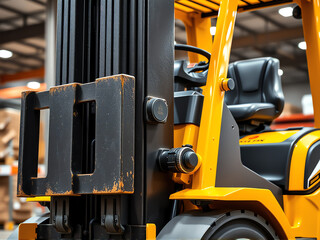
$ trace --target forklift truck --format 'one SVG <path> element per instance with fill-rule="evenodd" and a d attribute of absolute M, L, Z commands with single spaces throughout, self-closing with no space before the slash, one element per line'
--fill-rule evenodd
<path fill-rule="evenodd" d="M 237 13 L 294 2 L 290 0 L 192 0 L 126 0 L 120 1 L 58 0 L 56 86 L 45 92 L 25 92 L 22 96 L 21 131 L 18 182 L 18 195 L 37 201 L 50 209 L 50 213 L 30 219 L 20 225 L 15 235 L 20 239 L 306 239 L 320 239 L 319 209 L 320 203 L 320 169 L 319 165 L 320 147 L 320 131 L 316 128 L 300 128 L 271 131 L 268 126 L 282 111 L 284 101 L 278 74 L 279 60 L 272 58 L 251 59 L 228 64 L 235 21 Z M 314 106 L 320 105 L 318 74 L 320 54 L 320 6 L 317 0 L 296 0 L 295 16 L 302 18 L 307 50 L 308 68 Z M 37 177 L 38 138 L 40 110 L 50 109 L 48 168 L 47 177 Z M 182 20 L 186 26 L 188 46 L 180 45 L 174 46 L 174 18 Z M 197 64 L 188 66 L 186 61 L 174 61 L 174 47 L 178 51 L 189 51 L 189 61 Z M 216 33 L 213 42 L 209 31 L 212 17 L 217 17 Z M 315 127 L 320 127 L 320 109 L 315 106 Z"/>

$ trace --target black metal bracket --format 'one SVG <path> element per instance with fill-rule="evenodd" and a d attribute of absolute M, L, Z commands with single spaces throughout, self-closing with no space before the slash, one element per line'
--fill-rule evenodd
<path fill-rule="evenodd" d="M 111 194 L 134 193 L 134 155 L 135 103 L 135 78 L 127 75 L 116 75 L 98 79 L 94 82 L 86 84 L 75 83 L 53 87 L 48 91 L 42 92 L 23 92 L 22 97 L 22 102 L 18 183 L 18 196 L 41 196 L 45 195 L 56 196 L 86 194 Z M 82 126 L 83 112 L 80 105 L 87 102 L 95 102 L 95 120 L 94 163 L 95 169 L 90 173 L 82 173 L 77 166 L 82 166 L 81 152 L 83 148 L 82 141 L 84 127 Z M 48 163 L 47 177 L 43 178 L 37 178 L 38 158 L 39 124 L 40 110 L 50 108 Z"/>
<path fill-rule="evenodd" d="M 57 198 L 52 198 L 51 201 L 51 216 L 52 224 L 56 229 L 58 232 L 63 233 L 70 233 L 71 231 L 70 225 L 69 222 L 69 198 L 67 197 L 61 197 Z"/>
<path fill-rule="evenodd" d="M 125 230 L 121 223 L 121 201 L 120 196 L 102 196 L 101 199 L 101 225 L 104 226 L 109 234 L 122 234 Z"/>

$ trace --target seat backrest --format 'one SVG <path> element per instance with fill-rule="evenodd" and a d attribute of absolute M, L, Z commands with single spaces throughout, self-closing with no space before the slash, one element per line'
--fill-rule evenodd
<path fill-rule="evenodd" d="M 225 99 L 227 105 L 231 105 L 249 103 L 271 103 L 276 107 L 277 116 L 281 114 L 284 106 L 284 98 L 282 90 L 280 77 L 278 73 L 279 67 L 279 60 L 271 57 L 264 58 L 261 58 L 239 61 L 229 64 L 228 77 L 233 79 L 236 85 L 234 90 L 226 92 Z"/>

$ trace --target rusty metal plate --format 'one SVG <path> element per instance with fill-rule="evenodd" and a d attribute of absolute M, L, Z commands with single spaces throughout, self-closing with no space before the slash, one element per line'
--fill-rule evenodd
<path fill-rule="evenodd" d="M 22 96 L 22 102 L 18 183 L 18 196 L 41 196 L 46 195 L 51 196 L 60 195 L 134 193 L 134 135 L 135 103 L 135 79 L 127 75 L 116 75 L 109 77 L 99 78 L 95 82 L 86 84 L 75 83 L 52 87 L 49 91 L 41 92 L 24 92 Z M 95 102 L 95 139 L 92 144 L 95 167 L 91 173 L 82 173 L 80 168 L 83 164 L 81 155 L 83 146 L 82 139 L 85 129 L 82 123 L 82 115 L 86 113 L 81 110 L 81 103 Z M 48 172 L 45 178 L 37 178 L 39 129 L 40 110 L 50 108 L 48 163 Z"/>

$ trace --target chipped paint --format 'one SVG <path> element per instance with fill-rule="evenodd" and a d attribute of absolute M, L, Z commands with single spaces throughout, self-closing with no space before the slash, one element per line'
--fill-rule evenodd
<path fill-rule="evenodd" d="M 57 193 L 53 192 L 49 187 L 45 193 L 45 196 L 63 196 L 67 195 L 72 196 L 81 196 L 77 194 L 74 194 L 72 190 L 64 192 L 65 193 Z"/>
<path fill-rule="evenodd" d="M 72 84 L 67 84 L 54 87 L 51 87 L 49 91 L 51 95 L 55 93 L 57 93 L 66 92 L 70 87 L 74 89 L 81 84 L 77 83 L 70 83 Z"/>
<path fill-rule="evenodd" d="M 53 192 L 49 187 L 45 193 L 45 195 L 53 195 Z"/>
<path fill-rule="evenodd" d="M 123 90 L 125 82 L 132 80 L 131 79 L 135 80 L 135 78 L 133 76 L 125 74 L 117 74 L 119 75 L 115 75 L 104 77 L 98 78 L 96 79 L 96 83 L 100 82 L 101 81 L 107 81 L 111 79 L 115 81 L 119 81 L 120 79 L 122 87 Z"/>
<path fill-rule="evenodd" d="M 116 181 L 114 181 L 112 190 L 110 191 L 115 192 L 119 190 L 119 183 Z"/>
<path fill-rule="evenodd" d="M 104 189 L 102 190 L 97 190 L 95 187 L 92 192 L 94 194 L 131 194 L 135 192 L 133 191 L 128 191 L 124 190 L 124 183 L 121 181 L 114 181 L 112 189 L 108 189 L 108 187 L 104 187 Z"/>
<path fill-rule="evenodd" d="M 18 191 L 17 196 L 19 197 L 23 197 L 28 196 L 27 193 L 26 195 L 22 189 L 22 187 L 20 184 L 18 187 Z"/>

